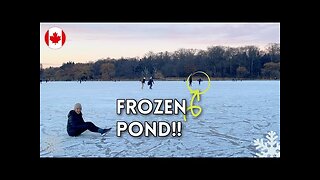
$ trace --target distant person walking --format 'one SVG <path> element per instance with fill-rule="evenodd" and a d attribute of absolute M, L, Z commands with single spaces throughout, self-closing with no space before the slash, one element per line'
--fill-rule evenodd
<path fill-rule="evenodd" d="M 154 83 L 154 81 L 152 77 L 151 76 L 148 82 L 149 88 L 150 89 L 152 89 L 152 87 Z"/>
<path fill-rule="evenodd" d="M 198 80 L 200 86 L 202 79 L 201 78 L 198 79 Z"/>
<path fill-rule="evenodd" d="M 145 82 L 146 80 L 144 76 L 143 79 L 141 81 L 142 85 L 141 89 L 145 88 L 144 87 Z"/>
<path fill-rule="evenodd" d="M 78 136 L 85 131 L 88 130 L 92 132 L 96 132 L 102 134 L 100 135 L 104 135 L 106 133 L 111 130 L 111 128 L 103 129 L 96 126 L 91 122 L 86 122 L 83 120 L 81 110 L 82 112 L 82 107 L 80 103 L 76 103 L 74 106 L 74 110 L 71 110 L 68 115 L 67 130 L 68 135 L 71 136 Z"/>

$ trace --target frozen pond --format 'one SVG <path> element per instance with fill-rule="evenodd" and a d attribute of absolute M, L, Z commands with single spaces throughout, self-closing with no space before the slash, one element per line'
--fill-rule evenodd
<path fill-rule="evenodd" d="M 211 87 L 208 92 L 201 96 L 201 102 L 194 102 L 202 107 L 202 114 L 195 119 L 188 111 L 187 122 L 183 121 L 183 114 L 175 115 L 116 115 L 116 99 L 165 99 L 170 98 L 179 100 L 186 99 L 189 106 L 191 95 L 183 81 L 155 81 L 152 91 L 147 88 L 141 89 L 141 83 L 137 81 L 120 81 L 114 82 L 97 81 L 93 82 L 51 82 L 40 84 L 40 157 L 253 157 L 256 151 L 253 145 L 253 140 L 259 138 L 265 138 L 266 133 L 270 131 L 276 132 L 280 139 L 280 81 L 211 81 Z M 143 137 L 132 137 L 126 132 L 120 137 L 116 136 L 116 121 L 125 121 L 129 122 L 136 121 L 169 121 L 182 121 L 182 137 Z M 66 131 L 67 115 L 76 102 L 81 102 L 84 121 L 90 121 L 100 127 L 112 127 L 111 131 L 105 136 L 87 131 L 77 137 L 69 137 Z M 207 82 L 202 82 L 200 86 L 194 81 L 193 88 L 205 89 Z"/>

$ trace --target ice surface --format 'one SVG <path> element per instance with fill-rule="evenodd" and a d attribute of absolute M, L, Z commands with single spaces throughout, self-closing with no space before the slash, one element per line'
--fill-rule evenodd
<path fill-rule="evenodd" d="M 211 87 L 209 91 L 201 96 L 201 101 L 194 103 L 201 106 L 203 111 L 199 117 L 195 118 L 189 114 L 185 123 L 182 114 L 170 116 L 166 115 L 116 115 L 116 99 L 134 99 L 139 100 L 144 98 L 155 99 L 175 98 L 179 100 L 185 98 L 190 106 L 191 95 L 183 81 L 155 81 L 152 91 L 146 87 L 141 90 L 141 83 L 137 81 L 121 81 L 113 82 L 97 81 L 95 82 L 50 82 L 40 84 L 40 157 L 253 157 L 256 151 L 253 145 L 253 139 L 264 138 L 267 131 L 275 131 L 280 138 L 280 81 L 211 81 Z M 131 137 L 128 133 L 124 133 L 122 137 L 116 137 L 116 124 L 119 120 L 128 122 L 135 121 L 169 121 L 182 121 L 182 137 L 143 137 Z M 76 102 L 81 102 L 83 110 L 83 117 L 85 121 L 90 121 L 100 127 L 112 127 L 111 131 L 105 136 L 87 131 L 77 137 L 69 137 L 66 131 L 67 115 Z M 192 88 L 204 90 L 208 82 L 202 82 L 200 86 L 195 81 Z"/>

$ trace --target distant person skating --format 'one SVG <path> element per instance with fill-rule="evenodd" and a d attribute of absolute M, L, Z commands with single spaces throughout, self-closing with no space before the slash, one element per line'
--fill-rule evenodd
<path fill-rule="evenodd" d="M 150 89 L 152 89 L 153 84 L 154 84 L 153 78 L 151 76 L 148 82 L 149 88 Z"/>
<path fill-rule="evenodd" d="M 143 79 L 141 81 L 142 85 L 141 89 L 143 89 L 145 82 L 146 80 L 144 76 Z"/>
<path fill-rule="evenodd" d="M 202 79 L 201 78 L 198 79 L 198 80 L 200 86 Z"/>
<path fill-rule="evenodd" d="M 103 129 L 96 126 L 91 122 L 86 122 L 83 120 L 81 110 L 82 112 L 82 107 L 80 103 L 76 103 L 74 106 L 74 110 L 71 110 L 68 115 L 67 132 L 69 136 L 77 136 L 84 132 L 84 131 L 88 130 L 92 132 L 96 132 L 101 134 L 102 135 L 106 133 L 111 130 L 111 128 Z"/>

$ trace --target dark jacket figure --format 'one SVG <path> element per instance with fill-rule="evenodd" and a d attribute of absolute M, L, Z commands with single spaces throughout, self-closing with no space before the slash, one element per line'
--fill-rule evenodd
<path fill-rule="evenodd" d="M 151 76 L 148 82 L 149 87 L 150 85 L 149 89 L 150 88 L 151 90 L 154 83 L 153 79 L 152 78 Z"/>
<path fill-rule="evenodd" d="M 146 80 L 145 77 L 141 80 L 142 86 L 141 88 L 143 89 L 144 85 Z"/>
<path fill-rule="evenodd" d="M 200 86 L 202 79 L 201 78 L 198 79 L 198 80 Z"/>
<path fill-rule="evenodd" d="M 84 132 L 84 131 L 88 130 L 92 132 L 97 132 L 103 134 L 109 131 L 112 128 L 106 129 L 102 129 L 96 126 L 91 122 L 85 122 L 82 117 L 81 109 L 81 104 L 77 103 L 75 106 L 74 110 L 71 110 L 68 115 L 67 130 L 69 136 L 77 136 Z M 78 112 L 78 113 L 76 112 L 77 110 Z"/>

